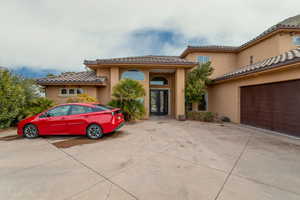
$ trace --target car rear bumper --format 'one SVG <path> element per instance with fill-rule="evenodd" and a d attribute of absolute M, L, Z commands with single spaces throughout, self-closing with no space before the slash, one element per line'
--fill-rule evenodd
<path fill-rule="evenodd" d="M 124 120 L 123 122 L 118 125 L 114 130 L 115 131 L 117 131 L 122 128 L 125 124 Z"/>

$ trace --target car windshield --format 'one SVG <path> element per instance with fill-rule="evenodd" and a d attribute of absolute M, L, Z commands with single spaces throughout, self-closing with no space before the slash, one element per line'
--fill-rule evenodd
<path fill-rule="evenodd" d="M 110 110 L 115 108 L 110 106 L 99 104 L 94 104 L 96 107 L 104 111 L 106 110 Z"/>

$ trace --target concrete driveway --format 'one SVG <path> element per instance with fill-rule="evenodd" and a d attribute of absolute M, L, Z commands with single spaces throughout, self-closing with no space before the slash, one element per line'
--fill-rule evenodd
<path fill-rule="evenodd" d="M 281 136 L 268 134 L 258 130 L 231 124 L 204 123 L 192 121 L 181 122 L 173 120 L 149 120 L 126 126 L 119 132 L 96 141 L 84 139 L 86 137 L 47 137 L 31 140 L 15 137 L 15 130 L 0 132 L 0 197 L 5 200 L 16 199 L 56 199 L 67 199 L 128 200 L 132 199 L 153 200 L 165 199 L 180 200 L 242 200 L 300 200 L 300 141 Z"/>

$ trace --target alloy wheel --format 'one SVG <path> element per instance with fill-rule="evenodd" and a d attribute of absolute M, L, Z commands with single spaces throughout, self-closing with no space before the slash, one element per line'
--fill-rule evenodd
<path fill-rule="evenodd" d="M 23 132 L 25 137 L 30 138 L 34 138 L 38 137 L 38 130 L 35 125 L 31 124 L 29 124 L 24 127 L 24 132 Z"/>
<path fill-rule="evenodd" d="M 87 136 L 92 139 L 96 139 L 101 138 L 103 134 L 101 129 L 99 125 L 93 124 L 89 126 L 87 130 Z"/>

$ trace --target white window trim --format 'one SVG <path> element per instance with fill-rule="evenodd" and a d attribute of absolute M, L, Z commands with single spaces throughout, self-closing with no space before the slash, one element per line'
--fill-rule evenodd
<path fill-rule="evenodd" d="M 71 97 L 79 95 L 77 94 L 77 90 L 79 89 L 83 90 L 82 91 L 81 95 L 82 93 L 83 95 L 84 91 L 82 88 L 61 88 L 60 87 L 58 96 L 65 97 Z M 73 94 L 69 94 L 69 90 L 71 89 L 75 89 L 74 90 L 75 93 Z M 67 91 L 67 93 L 65 94 L 61 94 L 61 91 L 64 89 L 68 90 Z"/>

